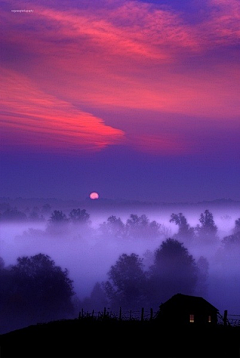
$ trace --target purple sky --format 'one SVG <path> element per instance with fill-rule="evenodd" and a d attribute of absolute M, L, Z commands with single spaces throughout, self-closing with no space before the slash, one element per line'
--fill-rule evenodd
<path fill-rule="evenodd" d="M 118 0 L 44 1 L 9 1 L 2 1 L 0 14 L 2 26 L 0 74 L 1 82 L 0 141 L 0 196 L 77 198 L 81 199 L 87 197 L 91 191 L 97 191 L 101 197 L 131 199 L 149 201 L 197 201 L 224 198 L 240 200 L 240 55 L 239 37 L 240 5 L 239 0 L 163 1 Z"/>

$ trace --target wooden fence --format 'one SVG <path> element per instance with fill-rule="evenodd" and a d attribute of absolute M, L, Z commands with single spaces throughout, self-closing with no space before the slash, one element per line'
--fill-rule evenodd
<path fill-rule="evenodd" d="M 104 307 L 103 311 L 94 311 L 94 310 L 90 312 L 83 309 L 79 312 L 79 319 L 87 318 L 98 319 L 110 319 L 125 320 L 129 320 L 148 321 L 153 319 L 156 317 L 157 311 L 155 313 L 152 308 L 148 309 L 143 308 L 140 310 L 124 310 L 120 307 L 118 312 L 114 312 L 109 309 Z M 220 324 L 234 326 L 240 326 L 240 315 L 234 314 L 229 314 L 225 309 L 223 317 L 219 312 L 218 317 L 218 323 Z"/>
<path fill-rule="evenodd" d="M 226 326 L 228 325 L 231 326 L 240 326 L 240 315 L 236 314 L 228 314 L 228 311 L 226 310 L 225 309 L 223 317 L 219 312 L 218 315 L 218 322 L 221 323 Z"/>
<path fill-rule="evenodd" d="M 240 315 L 233 314 L 229 314 L 228 317 L 228 321 L 231 326 L 240 326 Z"/>
<path fill-rule="evenodd" d="M 97 312 L 93 310 L 92 312 L 81 310 L 79 313 L 79 319 L 86 318 L 86 317 L 90 318 L 91 317 L 97 319 L 102 319 L 113 318 L 119 320 L 135 320 L 142 321 L 151 320 L 155 317 L 157 312 L 154 312 L 152 308 L 151 308 L 147 310 L 143 308 L 140 311 L 126 310 L 125 311 L 120 307 L 118 312 L 115 312 L 111 311 L 105 307 L 104 307 L 103 311 L 99 311 Z"/>

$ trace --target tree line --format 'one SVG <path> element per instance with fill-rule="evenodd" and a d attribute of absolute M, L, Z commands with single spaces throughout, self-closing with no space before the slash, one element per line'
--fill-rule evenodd
<path fill-rule="evenodd" d="M 197 261 L 189 252 L 182 242 L 174 238 L 169 238 L 162 241 L 158 248 L 154 252 L 148 251 L 141 257 L 135 253 L 128 254 L 124 253 L 120 255 L 115 264 L 110 267 L 107 273 L 107 280 L 102 282 L 96 282 L 89 296 L 81 300 L 76 295 L 74 291 L 74 282 L 69 277 L 68 270 L 56 265 L 48 255 L 40 253 L 36 255 L 18 257 L 16 265 L 5 266 L 3 258 L 0 258 L 0 319 L 3 330 L 12 327 L 16 328 L 19 326 L 32 324 L 38 322 L 54 320 L 65 317 L 73 317 L 82 309 L 89 311 L 102 311 L 103 307 L 108 307 L 114 312 L 118 312 L 120 307 L 124 310 L 139 310 L 143 307 L 151 308 L 157 310 L 160 304 L 176 293 L 204 296 L 207 291 L 207 284 L 209 264 L 207 259 L 201 255 Z M 225 244 L 232 245 L 235 238 L 240 236 L 238 221 L 233 234 L 223 240 Z"/>
<path fill-rule="evenodd" d="M 46 232 L 56 235 L 66 234 L 70 224 L 78 228 L 84 229 L 88 235 L 98 236 L 99 238 L 114 239 L 138 239 L 145 238 L 150 239 L 171 237 L 184 243 L 188 244 L 197 240 L 213 243 L 219 241 L 218 228 L 214 219 L 213 213 L 207 209 L 199 215 L 199 223 L 194 227 L 190 226 L 184 213 L 171 213 L 169 222 L 175 224 L 178 229 L 176 234 L 172 235 L 169 227 L 154 220 L 151 221 L 145 214 L 139 215 L 135 214 L 131 214 L 124 224 L 121 218 L 114 215 L 109 216 L 108 219 L 99 225 L 98 230 L 93 229 L 91 225 L 90 215 L 85 209 L 73 208 L 67 216 L 62 210 L 54 210 L 49 216 L 47 223 Z M 6 211 L 0 212 L 0 222 L 10 222 L 14 221 L 18 222 L 27 220 L 27 215 L 16 208 L 7 207 Z M 235 222 L 230 234 L 223 238 L 222 242 L 226 247 L 240 243 L 240 217 Z M 47 204 L 42 207 L 42 211 L 50 212 L 51 207 Z M 35 215 L 29 216 L 33 218 Z"/>
<path fill-rule="evenodd" d="M 82 308 L 86 310 L 101 310 L 105 307 L 109 307 L 114 312 L 118 311 L 121 306 L 123 310 L 136 309 L 143 307 L 150 307 L 156 310 L 162 302 L 178 292 L 189 294 L 203 290 L 208 273 L 208 261 L 202 257 L 196 262 L 183 244 L 176 240 L 169 238 L 161 243 L 154 253 L 153 264 L 147 265 L 143 258 L 134 253 L 128 254 L 121 254 L 115 264 L 111 266 L 107 274 L 109 278 L 104 282 L 96 282 L 90 296 L 80 301 L 75 294 L 73 281 L 69 278 L 68 270 L 56 265 L 54 261 L 47 255 L 42 253 L 32 256 L 26 256 L 18 257 L 17 263 L 6 267 L 2 258 L 0 260 L 0 318 L 3 326 L 23 324 L 28 325 L 38 322 L 47 321 L 73 316 Z"/>
<path fill-rule="evenodd" d="M 143 307 L 149 307 L 157 310 L 160 304 L 175 294 L 179 292 L 190 295 L 195 294 L 202 295 L 206 294 L 209 263 L 206 258 L 202 256 L 196 261 L 183 244 L 176 239 L 168 238 L 162 242 L 158 248 L 153 252 L 148 251 L 145 256 L 141 257 L 134 253 L 120 255 L 115 264 L 111 266 L 108 272 L 108 280 L 96 283 L 89 297 L 78 303 L 86 310 L 99 309 L 104 306 L 108 307 L 114 312 L 118 312 L 120 306 L 124 310 L 139 310 Z M 152 256 L 148 262 L 148 255 Z"/>
<path fill-rule="evenodd" d="M 75 208 L 70 211 L 68 215 L 61 210 L 53 210 L 51 213 L 51 206 L 47 204 L 43 205 L 41 208 L 35 207 L 32 209 L 27 208 L 26 210 L 28 214 L 19 210 L 15 207 L 10 207 L 9 204 L 4 205 L 2 204 L 0 208 L 0 221 L 4 222 L 19 221 L 17 222 L 24 221 L 39 220 L 46 221 L 44 214 L 47 215 L 48 229 L 54 228 L 58 225 L 64 226 L 70 223 L 75 224 L 84 225 L 90 227 L 91 225 L 90 215 L 85 209 Z M 136 237 L 147 237 L 149 238 L 163 236 L 167 237 L 170 233 L 169 228 L 155 220 L 151 221 L 145 214 L 139 215 L 135 214 L 131 214 L 124 224 L 121 218 L 114 215 L 109 216 L 108 219 L 99 225 L 99 230 L 102 236 L 119 238 Z M 195 227 L 191 227 L 187 220 L 186 216 L 182 213 L 172 213 L 170 217 L 169 222 L 177 225 L 179 231 L 174 236 L 175 238 L 180 240 L 189 241 L 195 238 L 205 238 L 211 240 L 216 239 L 218 234 L 218 228 L 214 220 L 213 214 L 207 209 L 202 213 L 200 214 L 199 223 Z M 240 231 L 240 217 L 235 221 L 235 225 L 232 231 L 233 236 Z"/>
<path fill-rule="evenodd" d="M 131 214 L 124 224 L 121 218 L 114 215 L 109 216 L 108 219 L 99 225 L 99 231 L 102 236 L 109 237 L 123 238 L 134 237 L 146 237 L 150 238 L 164 236 L 166 237 L 170 235 L 170 230 L 165 225 L 160 223 L 155 220 L 151 221 L 145 214 L 139 215 L 135 214 Z M 85 209 L 75 208 L 70 211 L 67 216 L 62 210 L 53 210 L 50 214 L 51 206 L 46 204 L 40 209 L 36 207 L 31 210 L 28 208 L 29 216 L 15 207 L 11 208 L 10 206 L 4 207 L 5 210 L 0 211 L 0 221 L 4 222 L 34 220 L 44 220 L 43 213 L 48 213 L 49 217 L 47 221 L 49 230 L 53 229 L 61 225 L 62 227 L 70 223 L 88 226 L 90 228 L 91 224 L 90 215 Z M 195 238 L 205 238 L 211 240 L 218 238 L 218 228 L 214 220 L 213 214 L 207 209 L 202 213 L 200 214 L 199 223 L 195 227 L 191 227 L 187 220 L 186 216 L 182 213 L 172 213 L 170 217 L 169 222 L 177 225 L 179 231 L 173 236 L 177 239 L 186 241 L 190 241 Z M 232 230 L 233 235 L 240 231 L 240 217 L 235 221 L 235 225 Z"/>
<path fill-rule="evenodd" d="M 131 214 L 125 223 L 118 217 L 112 215 L 104 222 L 99 225 L 99 235 L 104 238 L 112 239 L 137 238 L 151 238 L 164 236 L 165 238 L 154 252 L 148 251 L 141 257 L 135 253 L 128 254 L 122 253 L 116 262 L 109 269 L 106 282 L 96 282 L 89 296 L 81 300 L 76 295 L 74 291 L 74 283 L 69 277 L 68 270 L 56 265 L 54 261 L 47 255 L 42 253 L 32 256 L 26 256 L 18 257 L 17 263 L 6 267 L 2 258 L 0 258 L 0 319 L 4 326 L 15 326 L 34 323 L 38 321 L 46 321 L 76 315 L 79 310 L 101 310 L 105 307 L 109 307 L 113 311 L 118 311 L 120 306 L 124 310 L 139 309 L 147 307 L 157 310 L 160 304 L 176 293 L 194 294 L 204 296 L 207 291 L 207 284 L 209 264 L 207 259 L 202 256 L 196 260 L 189 252 L 185 244 L 196 238 L 203 238 L 210 242 L 217 239 L 218 229 L 215 223 L 213 215 L 208 209 L 200 214 L 199 223 L 196 227 L 191 227 L 183 213 L 172 213 L 169 221 L 177 225 L 179 231 L 171 237 L 167 237 L 168 233 L 160 223 L 151 220 L 145 215 Z M 91 227 L 90 216 L 85 209 L 72 209 L 67 217 L 61 210 L 54 210 L 50 215 L 47 228 L 50 232 L 69 224 Z M 240 244 L 240 218 L 235 221 L 232 232 L 222 240 L 223 247 L 231 249 Z"/>
<path fill-rule="evenodd" d="M 171 233 L 169 228 L 155 220 L 150 220 L 145 214 L 139 215 L 135 214 L 131 214 L 124 224 L 121 218 L 114 215 L 109 216 L 107 220 L 100 224 L 98 232 L 102 238 L 114 238 L 121 239 L 134 238 L 138 239 L 145 238 L 149 239 L 153 238 L 168 237 Z M 195 227 L 191 227 L 187 220 L 186 216 L 182 213 L 172 213 L 169 220 L 170 223 L 174 223 L 178 228 L 177 233 L 171 236 L 177 240 L 182 241 L 187 244 L 191 242 L 195 239 L 201 239 L 207 242 L 213 242 L 219 239 L 218 234 L 218 228 L 214 219 L 213 213 L 207 209 L 202 213 L 200 214 L 199 223 Z M 90 216 L 85 209 L 78 209 L 80 208 L 71 210 L 68 217 L 61 210 L 54 210 L 50 217 L 48 225 L 48 230 L 53 231 L 59 226 L 67 225 L 67 223 L 81 224 L 90 227 L 91 223 Z M 235 224 L 229 237 L 224 238 L 224 242 L 231 240 L 235 242 L 239 242 L 240 222 L 240 218 L 235 220 Z"/>

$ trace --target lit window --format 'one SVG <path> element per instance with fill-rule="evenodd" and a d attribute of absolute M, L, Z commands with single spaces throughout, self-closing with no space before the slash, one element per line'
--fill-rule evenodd
<path fill-rule="evenodd" d="M 190 323 L 194 323 L 194 315 L 192 314 L 190 314 Z"/>
<path fill-rule="evenodd" d="M 212 322 L 211 317 L 209 314 L 208 319 L 208 323 L 211 323 Z"/>

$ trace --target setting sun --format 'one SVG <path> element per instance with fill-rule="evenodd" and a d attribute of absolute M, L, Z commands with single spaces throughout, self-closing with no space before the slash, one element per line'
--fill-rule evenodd
<path fill-rule="evenodd" d="M 99 198 L 99 194 L 96 192 L 92 192 L 90 195 L 90 199 L 94 200 Z"/>

